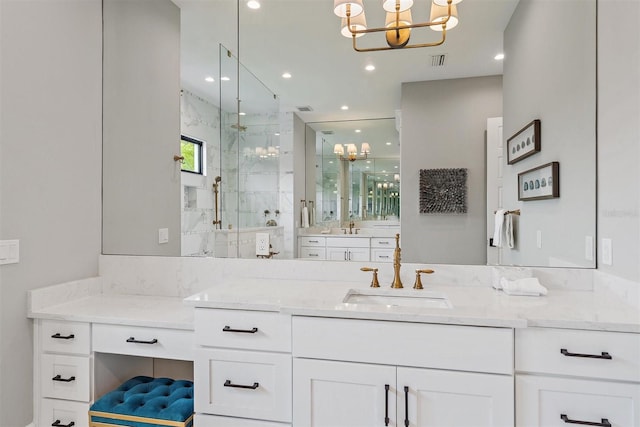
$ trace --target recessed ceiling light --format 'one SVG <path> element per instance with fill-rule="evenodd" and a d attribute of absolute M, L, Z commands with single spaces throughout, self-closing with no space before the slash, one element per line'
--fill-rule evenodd
<path fill-rule="evenodd" d="M 370 164 L 371 162 L 371 160 L 367 160 L 366 163 Z"/>
<path fill-rule="evenodd" d="M 230 78 L 226 76 L 223 76 L 219 79 L 222 81 L 230 81 Z"/>
<path fill-rule="evenodd" d="M 375 70 L 375 66 L 372 64 L 368 64 L 367 66 L 366 64 L 365 70 L 369 71 L 373 71 Z"/>
<path fill-rule="evenodd" d="M 360 133 L 362 131 L 360 129 L 356 129 L 355 131 L 356 133 Z"/>
<path fill-rule="evenodd" d="M 277 132 L 273 135 L 278 136 L 280 136 L 280 134 L 281 133 Z"/>
<path fill-rule="evenodd" d="M 388 146 L 393 145 L 391 144 L 393 143 L 389 142 L 384 143 Z"/>
<path fill-rule="evenodd" d="M 369 169 L 370 169 L 370 166 L 367 166 L 364 168 Z"/>
<path fill-rule="evenodd" d="M 240 116 L 244 116 L 247 114 L 244 112 L 240 112 L 239 114 Z"/>
<path fill-rule="evenodd" d="M 293 76 L 288 72 L 286 72 L 282 74 L 282 78 L 289 79 Z"/>
<path fill-rule="evenodd" d="M 251 9 L 259 9 L 260 7 L 261 6 L 259 1 L 255 0 L 249 0 L 247 3 L 247 7 L 248 7 Z"/>
<path fill-rule="evenodd" d="M 350 108 L 346 105 L 344 105 L 340 108 L 343 110 L 347 110 Z"/>
<path fill-rule="evenodd" d="M 393 167 L 396 169 L 399 167 L 397 165 Z"/>
<path fill-rule="evenodd" d="M 501 53 L 497 54 L 494 58 L 496 60 L 503 60 L 505 56 L 503 53 Z"/>
<path fill-rule="evenodd" d="M 329 164 L 333 164 L 333 161 L 329 161 Z"/>
<path fill-rule="evenodd" d="M 206 76 L 208 77 L 205 77 L 205 81 L 210 83 L 213 82 L 214 82 L 214 78 L 210 76 Z"/>

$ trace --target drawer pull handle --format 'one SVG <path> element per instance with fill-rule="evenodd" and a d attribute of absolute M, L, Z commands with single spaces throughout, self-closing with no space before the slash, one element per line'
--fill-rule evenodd
<path fill-rule="evenodd" d="M 309 243 L 319 243 L 319 241 L 317 240 L 309 240 Z"/>
<path fill-rule="evenodd" d="M 408 396 L 409 388 L 408 386 L 404 386 L 405 404 L 405 416 L 404 425 L 405 427 L 409 427 L 410 423 L 409 424 L 408 411 Z"/>
<path fill-rule="evenodd" d="M 388 405 L 389 391 L 390 387 L 389 384 L 385 384 L 385 426 L 387 426 L 389 425 L 390 419 L 388 413 L 389 408 Z"/>
<path fill-rule="evenodd" d="M 593 358 L 598 359 L 602 359 L 611 360 L 612 356 L 607 352 L 601 352 L 601 355 L 583 354 L 577 353 L 573 353 L 569 352 L 565 349 L 561 349 L 560 351 L 564 356 L 573 357 Z"/>
<path fill-rule="evenodd" d="M 253 328 L 249 330 L 243 329 L 232 329 L 231 327 L 227 326 L 225 326 L 222 331 L 225 332 L 245 333 L 249 333 L 253 334 L 259 331 L 257 327 L 253 327 Z"/>
<path fill-rule="evenodd" d="M 605 418 L 601 419 L 601 422 L 593 422 L 574 420 L 569 419 L 567 415 L 565 414 L 561 414 L 560 417 L 565 423 L 577 424 L 582 425 L 596 426 L 607 427 L 611 427 L 611 423 Z"/>
<path fill-rule="evenodd" d="M 378 244 L 384 245 L 388 245 L 390 243 L 387 241 L 379 241 Z"/>
<path fill-rule="evenodd" d="M 56 339 L 63 339 L 65 340 L 72 339 L 76 338 L 74 334 L 70 334 L 66 336 L 64 336 L 59 333 L 55 333 L 54 335 L 51 335 L 51 338 Z"/>
<path fill-rule="evenodd" d="M 247 385 L 235 384 L 231 383 L 231 380 L 226 380 L 224 384 L 225 387 L 229 387 L 247 389 L 251 389 L 255 390 L 259 387 L 259 383 L 254 381 L 253 385 Z"/>
<path fill-rule="evenodd" d="M 71 382 L 76 380 L 76 376 L 72 376 L 68 378 L 62 378 L 61 375 L 58 374 L 52 378 L 53 381 L 64 382 Z"/>
<path fill-rule="evenodd" d="M 131 337 L 126 340 L 127 343 L 150 344 L 154 344 L 158 343 L 158 340 L 154 338 L 154 339 L 147 341 L 141 340 L 137 340 L 133 337 Z"/>
<path fill-rule="evenodd" d="M 71 421 L 70 423 L 66 424 L 62 424 L 60 420 L 56 420 L 55 422 L 50 425 L 53 427 L 73 427 L 75 424 L 75 422 Z"/>
<path fill-rule="evenodd" d="M 387 259 L 390 257 L 387 255 L 380 255 L 379 258 Z"/>

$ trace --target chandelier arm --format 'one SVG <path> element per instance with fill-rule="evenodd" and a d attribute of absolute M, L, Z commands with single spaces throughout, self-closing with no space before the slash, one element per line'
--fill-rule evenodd
<path fill-rule="evenodd" d="M 354 30 L 351 25 L 351 18 L 350 13 L 347 13 L 347 27 L 351 34 L 355 35 L 379 32 L 417 28 L 429 27 L 437 25 L 446 25 L 451 17 L 451 4 L 449 1 L 448 8 L 448 13 L 445 19 L 441 21 L 436 22 L 432 21 L 421 23 L 406 25 L 399 25 L 399 12 L 396 12 L 396 25 L 392 27 L 383 27 L 369 28 L 361 30 Z"/>
<path fill-rule="evenodd" d="M 441 45 L 445 42 L 446 38 L 446 29 L 443 29 L 442 33 L 442 37 L 440 41 L 428 43 L 416 44 L 410 45 L 406 45 L 403 47 L 404 49 L 408 48 L 412 48 L 433 47 Z M 387 46 L 388 47 L 370 48 L 357 48 L 356 35 L 353 35 L 352 38 L 353 45 L 353 49 L 358 52 L 371 52 L 376 51 L 397 50 L 398 48 L 391 47 Z"/>

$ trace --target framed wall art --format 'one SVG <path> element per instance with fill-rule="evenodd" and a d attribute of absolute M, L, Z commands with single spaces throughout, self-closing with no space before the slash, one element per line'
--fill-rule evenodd
<path fill-rule="evenodd" d="M 419 213 L 455 213 L 457 214 L 467 213 L 467 168 L 452 168 L 450 169 L 421 169 L 419 176 Z"/>
<path fill-rule="evenodd" d="M 535 119 L 514 135 L 507 140 L 507 164 L 513 164 L 540 151 L 541 149 L 541 141 L 540 136 L 541 120 Z"/>
<path fill-rule="evenodd" d="M 547 199 L 559 197 L 559 162 L 553 162 L 534 168 L 518 174 L 518 200 L 522 201 Z"/>

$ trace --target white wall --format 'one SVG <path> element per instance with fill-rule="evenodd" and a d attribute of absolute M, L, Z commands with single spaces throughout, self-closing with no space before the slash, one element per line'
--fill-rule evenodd
<path fill-rule="evenodd" d="M 585 237 L 595 237 L 596 187 L 595 163 L 596 156 L 596 0 L 549 1 L 545 0 L 521 0 L 516 9 L 504 33 L 505 60 L 503 81 L 504 99 L 504 123 L 503 136 L 505 141 L 534 119 L 541 119 L 541 151 L 512 165 L 504 164 L 504 208 L 522 210 L 514 228 L 517 232 L 515 250 L 503 250 L 504 264 L 579 267 L 595 267 L 595 262 L 585 257 Z M 518 174 L 553 161 L 559 162 L 560 198 L 518 202 Z M 537 231 L 541 233 L 541 248 L 537 247 Z"/>
<path fill-rule="evenodd" d="M 602 263 L 600 256 L 598 263 L 598 270 L 640 283 L 640 56 L 640 3 L 636 0 L 600 0 L 598 4 L 598 231 L 599 243 L 604 238 L 613 239 L 613 264 L 609 266 Z"/>
<path fill-rule="evenodd" d="M 2 0 L 0 4 L 1 75 L 0 160 L 0 239 L 20 239 L 20 264 L 0 266 L 0 358 L 0 426 L 5 427 L 23 427 L 32 421 L 32 323 L 26 316 L 26 292 L 31 289 L 97 274 L 100 250 L 101 192 L 101 0 L 30 1 Z"/>
<path fill-rule="evenodd" d="M 412 262 L 470 264 L 486 264 L 486 252 L 485 134 L 487 118 L 502 116 L 502 76 L 472 78 L 406 83 L 402 85 L 401 180 L 401 217 L 403 261 Z M 467 199 L 468 212 L 464 214 L 419 214 L 419 170 L 434 168 L 468 168 Z"/>

